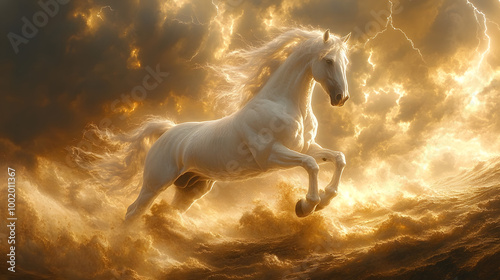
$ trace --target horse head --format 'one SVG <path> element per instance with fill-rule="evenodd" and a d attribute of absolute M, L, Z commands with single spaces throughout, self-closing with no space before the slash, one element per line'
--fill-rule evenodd
<path fill-rule="evenodd" d="M 345 102 L 349 99 L 348 85 L 346 75 L 347 66 L 349 62 L 346 55 L 347 49 L 347 42 L 350 38 L 350 34 L 342 37 L 331 36 L 328 29 L 324 34 L 322 39 L 324 47 L 323 52 L 316 58 L 312 61 L 312 65 L 311 67 L 314 80 L 320 84 L 330 97 L 331 106 L 343 106 Z"/>

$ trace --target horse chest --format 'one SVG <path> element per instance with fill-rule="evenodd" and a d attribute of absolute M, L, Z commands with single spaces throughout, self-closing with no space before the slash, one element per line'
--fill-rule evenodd
<path fill-rule="evenodd" d="M 301 115 L 292 116 L 294 115 L 290 116 L 289 125 L 285 130 L 284 128 L 284 133 L 279 139 L 284 145 L 290 149 L 300 152 L 307 151 L 311 143 L 313 142 L 316 135 L 317 127 L 317 123 L 316 119 L 312 114 L 312 117 L 309 115 L 305 117 Z"/>
<path fill-rule="evenodd" d="M 317 126 L 317 122 L 310 108 L 299 108 L 294 105 L 287 102 L 274 102 L 267 100 L 254 100 L 251 104 L 238 114 L 233 123 L 236 130 L 238 130 L 250 147 L 257 151 L 262 151 L 262 157 L 266 158 L 266 152 L 272 147 L 273 143 L 280 143 L 290 149 L 299 152 L 306 152 L 316 135 Z"/>

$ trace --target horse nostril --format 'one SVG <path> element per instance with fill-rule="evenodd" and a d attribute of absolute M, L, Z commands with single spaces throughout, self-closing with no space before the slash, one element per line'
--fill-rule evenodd
<path fill-rule="evenodd" d="M 342 94 L 337 94 L 335 97 L 336 101 L 340 101 L 342 98 Z"/>

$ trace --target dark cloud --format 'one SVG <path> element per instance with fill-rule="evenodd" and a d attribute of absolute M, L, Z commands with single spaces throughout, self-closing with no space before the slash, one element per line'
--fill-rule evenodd
<path fill-rule="evenodd" d="M 475 21 L 474 13 L 469 9 L 463 9 L 468 5 L 464 2 L 446 1 L 440 8 L 424 40 L 426 48 L 426 52 L 428 52 L 432 55 L 435 55 L 438 63 L 442 63 L 442 60 L 452 57 L 458 51 L 475 47 L 477 43 L 476 35 L 478 26 L 470 24 L 470 23 Z"/>
<path fill-rule="evenodd" d="M 142 83 L 142 79 L 147 73 L 143 68 L 149 66 L 154 69 L 158 65 L 162 71 L 171 74 L 171 82 L 160 84 L 145 102 L 160 102 L 173 92 L 195 98 L 202 93 L 200 86 L 204 79 L 204 74 L 186 62 L 200 46 L 207 30 L 205 26 L 172 18 L 164 18 L 160 10 L 161 1 L 149 1 L 81 2 L 73 1 L 65 5 L 60 5 L 59 12 L 38 30 L 38 34 L 26 44 L 19 45 L 19 53 L 16 55 L 8 40 L 3 40 L 2 62 L 0 66 L 4 74 L 1 79 L 2 91 L 7 98 L 0 106 L 3 115 L 0 130 L 1 136 L 23 146 L 31 153 L 45 153 L 68 144 L 67 141 L 78 137 L 86 123 L 100 121 L 105 115 L 110 102 L 130 94 L 131 89 Z M 22 16 L 29 18 L 42 8 L 34 2 L 27 6 L 21 2 L 9 2 L 3 10 L 7 15 L 1 19 L 8 24 L 2 24 L 2 35 L 11 32 L 22 35 Z M 132 70 L 128 64 L 132 51 L 136 48 L 141 67 Z M 191 5 L 186 5 L 178 11 L 185 14 Z M 41 140 L 44 145 L 37 145 Z"/>

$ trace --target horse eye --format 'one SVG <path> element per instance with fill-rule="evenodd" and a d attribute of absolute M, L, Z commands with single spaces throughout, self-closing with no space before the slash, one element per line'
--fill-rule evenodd
<path fill-rule="evenodd" d="M 326 63 L 330 65 L 334 64 L 332 63 L 334 62 L 330 59 L 326 59 Z"/>

